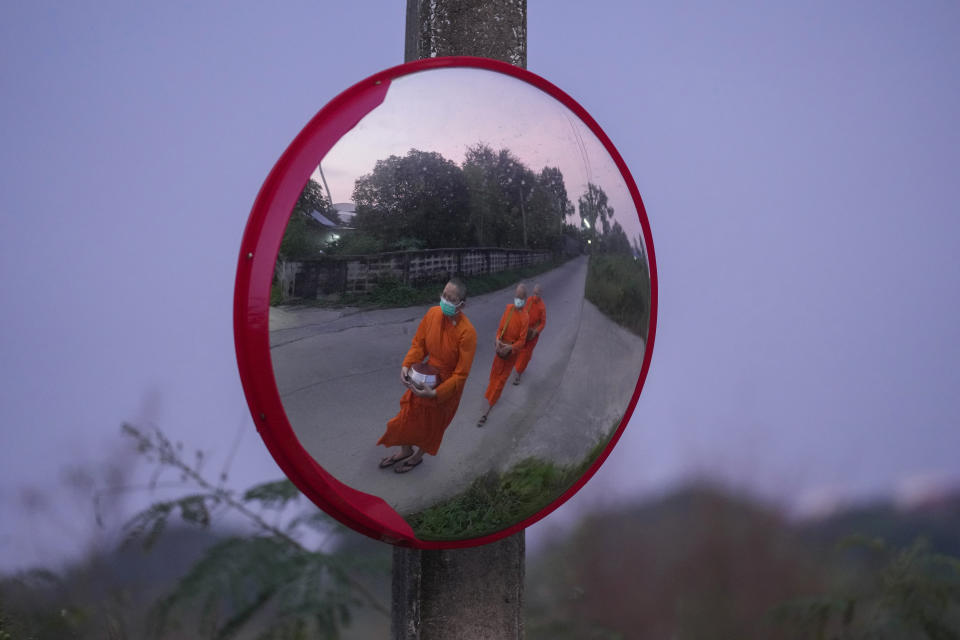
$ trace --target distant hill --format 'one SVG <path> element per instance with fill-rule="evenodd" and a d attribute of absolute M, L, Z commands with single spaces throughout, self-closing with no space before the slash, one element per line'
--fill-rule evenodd
<path fill-rule="evenodd" d="M 798 526 L 798 531 L 813 542 L 829 545 L 849 535 L 860 534 L 883 539 L 895 546 L 904 547 L 920 537 L 927 539 L 934 550 L 960 557 L 960 492 L 956 492 L 926 503 L 908 508 L 897 507 L 892 501 L 881 501 L 849 508 L 826 518 L 808 522 Z"/>

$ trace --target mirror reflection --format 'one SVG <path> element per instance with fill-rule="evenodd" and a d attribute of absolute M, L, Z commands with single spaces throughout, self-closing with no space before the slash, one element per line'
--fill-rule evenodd
<path fill-rule="evenodd" d="M 535 514 L 571 487 L 604 448 L 629 405 L 641 367 L 649 322 L 650 278 L 638 214 L 625 183 L 610 155 L 589 128 L 559 101 L 523 81 L 491 71 L 461 68 L 424 71 L 393 80 L 384 101 L 320 159 L 291 214 L 277 259 L 270 311 L 272 365 L 285 411 L 302 446 L 334 477 L 355 489 L 381 497 L 403 516 L 421 539 L 473 538 L 498 531 Z"/>

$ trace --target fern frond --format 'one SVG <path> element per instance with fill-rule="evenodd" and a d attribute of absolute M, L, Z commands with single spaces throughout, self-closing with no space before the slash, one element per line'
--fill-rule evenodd
<path fill-rule="evenodd" d="M 244 617 L 249 618 L 268 601 L 281 586 L 295 579 L 303 552 L 273 535 L 247 538 L 231 538 L 211 547 L 179 582 L 171 593 L 159 602 L 150 615 L 151 626 L 159 634 L 168 628 L 172 617 L 187 612 L 197 612 L 200 629 L 212 636 L 223 633 L 228 625 L 239 628 Z"/>
<path fill-rule="evenodd" d="M 291 481 L 285 479 L 265 483 L 252 487 L 245 492 L 242 498 L 244 502 L 259 502 L 263 508 L 281 509 L 290 502 L 298 499 L 302 495 Z"/>
<path fill-rule="evenodd" d="M 136 514 L 121 527 L 127 532 L 120 546 L 126 546 L 138 539 L 142 539 L 142 545 L 145 550 L 150 550 L 166 527 L 168 517 L 175 507 L 177 501 L 167 501 L 153 504 L 148 508 Z"/>

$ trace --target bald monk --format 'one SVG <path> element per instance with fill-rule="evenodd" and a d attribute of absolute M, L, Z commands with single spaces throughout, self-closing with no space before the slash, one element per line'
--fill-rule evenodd
<path fill-rule="evenodd" d="M 466 298 L 466 288 L 463 282 L 455 278 L 447 283 L 442 292 L 439 306 L 430 307 L 421 321 L 401 367 L 400 379 L 407 390 L 400 401 L 400 412 L 387 423 L 386 431 L 376 444 L 389 447 L 401 446 L 400 452 L 384 458 L 379 463 L 380 468 L 394 467 L 396 473 L 406 473 L 421 463 L 424 453 L 437 454 L 444 433 L 457 411 L 465 382 L 470 372 L 476 349 L 476 330 L 461 310 Z M 424 360 L 439 371 L 439 382 L 435 388 L 419 388 L 409 377 L 409 367 Z"/>
<path fill-rule="evenodd" d="M 477 426 L 480 427 L 484 425 L 492 408 L 497 402 L 513 368 L 519 351 L 525 345 L 528 326 L 528 315 L 524 308 L 527 294 L 525 285 L 521 283 L 517 286 L 513 303 L 507 305 L 501 319 L 495 336 L 494 345 L 496 354 L 493 360 L 488 386 L 485 394 L 488 404 L 488 408 L 479 420 Z"/>
<path fill-rule="evenodd" d="M 526 342 L 517 355 L 515 366 L 516 373 L 513 385 L 519 385 L 522 374 L 528 365 L 541 333 L 545 325 L 546 317 L 545 307 L 542 298 L 542 290 L 539 283 L 533 287 L 533 294 L 527 301 L 525 306 L 529 319 L 527 338 Z"/>

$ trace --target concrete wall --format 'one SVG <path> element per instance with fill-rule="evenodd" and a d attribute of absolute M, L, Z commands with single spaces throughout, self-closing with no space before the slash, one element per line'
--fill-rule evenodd
<path fill-rule="evenodd" d="M 551 258 L 551 253 L 525 250 L 490 248 L 463 248 L 392 252 L 360 256 L 332 256 L 300 261 L 277 261 L 276 276 L 281 288 L 283 299 L 300 298 L 314 298 L 372 291 L 379 283 L 398 282 L 415 286 L 423 282 L 436 281 L 455 276 L 473 276 L 515 269 L 544 262 Z"/>

